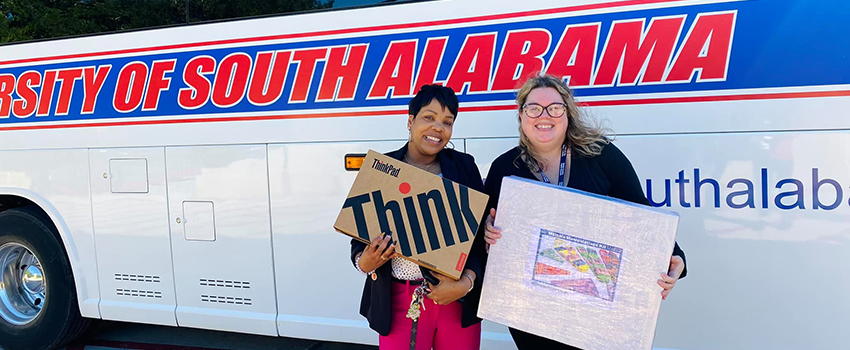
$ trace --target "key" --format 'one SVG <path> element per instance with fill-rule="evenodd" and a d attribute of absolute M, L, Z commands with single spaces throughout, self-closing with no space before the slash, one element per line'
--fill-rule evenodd
<path fill-rule="evenodd" d="M 406 317 L 412 319 L 413 321 L 417 321 L 421 314 L 420 307 L 423 311 L 425 309 L 424 304 L 422 304 L 424 293 L 424 289 L 421 285 L 414 290 L 411 302 L 410 307 L 407 313 Z"/>

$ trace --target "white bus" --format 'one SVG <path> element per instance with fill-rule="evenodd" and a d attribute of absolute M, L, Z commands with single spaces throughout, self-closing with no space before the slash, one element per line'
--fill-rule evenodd
<path fill-rule="evenodd" d="M 8 350 L 48 349 L 76 336 L 89 318 L 376 345 L 378 337 L 357 312 L 364 279 L 349 262 L 349 241 L 331 227 L 356 173 L 345 169 L 345 155 L 396 149 L 406 142 L 406 103 L 420 84 L 439 83 L 455 88 L 462 103 L 451 145 L 475 156 L 484 175 L 491 160 L 517 143 L 517 120 L 513 91 L 523 77 L 539 69 L 567 80 L 590 113 L 618 132 L 615 142 L 632 161 L 652 203 L 681 214 L 678 242 L 687 254 L 689 274 L 662 305 L 654 346 L 658 349 L 844 349 L 850 317 L 850 280 L 842 270 L 850 265 L 850 51 L 847 1 L 617 0 L 446 0 L 398 4 L 0 46 L 0 346 Z M 482 349 L 514 349 L 505 327 L 485 322 Z"/>

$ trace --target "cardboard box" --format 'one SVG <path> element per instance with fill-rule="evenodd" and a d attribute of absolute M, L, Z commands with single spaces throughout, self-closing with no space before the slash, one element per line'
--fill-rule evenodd
<path fill-rule="evenodd" d="M 391 233 L 397 252 L 408 260 L 457 280 L 461 275 L 476 233 L 484 215 L 489 196 L 374 151 L 369 150 L 334 226 L 337 231 L 367 243 L 383 233 Z"/>
<path fill-rule="evenodd" d="M 496 245 L 491 246 L 478 315 L 482 318 L 587 350 L 651 350 L 661 299 L 661 287 L 657 285 L 661 273 L 666 273 L 673 248 L 679 219 L 675 213 L 580 191 L 509 176 L 503 180 L 495 223 L 502 231 L 502 237 Z"/>

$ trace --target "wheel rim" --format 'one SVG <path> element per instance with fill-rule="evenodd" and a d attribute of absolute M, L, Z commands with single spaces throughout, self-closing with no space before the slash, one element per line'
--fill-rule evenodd
<path fill-rule="evenodd" d="M 26 247 L 17 243 L 8 243 L 0 246 L 0 318 L 14 325 L 24 325 L 33 321 L 39 314 L 46 300 L 46 286 L 47 280 L 44 275 L 41 264 L 32 252 Z"/>

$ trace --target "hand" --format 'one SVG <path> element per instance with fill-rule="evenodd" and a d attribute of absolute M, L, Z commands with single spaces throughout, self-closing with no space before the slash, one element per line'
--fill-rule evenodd
<path fill-rule="evenodd" d="M 490 245 L 496 244 L 497 240 L 501 238 L 501 230 L 494 226 L 496 212 L 496 208 L 491 208 L 490 213 L 485 221 L 485 234 L 486 250 L 488 254 Z"/>
<path fill-rule="evenodd" d="M 438 273 L 432 274 L 441 282 L 437 285 L 429 286 L 430 292 L 425 295 L 429 299 L 433 300 L 436 305 L 447 305 L 465 296 L 472 286 L 472 285 L 469 279 L 463 276 L 457 281 Z M 466 270 L 466 272 L 471 273 L 474 277 L 475 273 L 470 270 Z"/>
<path fill-rule="evenodd" d="M 385 235 L 382 237 L 377 237 L 371 241 L 369 245 L 364 250 L 359 261 L 360 268 L 367 273 L 375 270 L 394 257 L 398 254 L 394 250 L 394 243 L 390 244 L 391 236 L 389 235 Z"/>
<path fill-rule="evenodd" d="M 663 289 L 661 293 L 663 300 L 666 300 L 671 290 L 674 288 L 675 284 L 681 275 L 683 271 L 685 266 L 684 261 L 680 256 L 675 255 L 670 258 L 670 263 L 667 274 L 661 274 L 661 279 L 657 282 Z"/>

